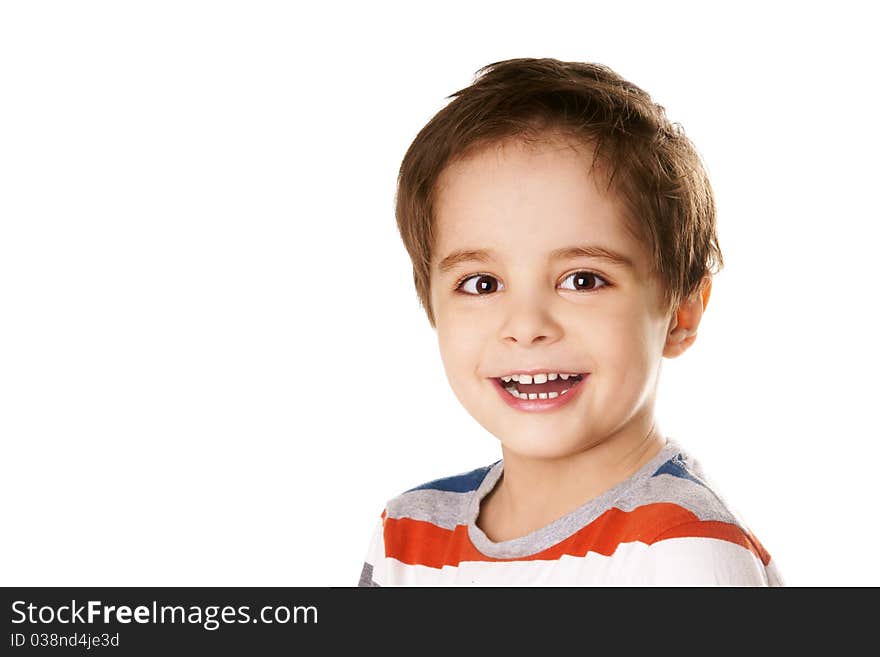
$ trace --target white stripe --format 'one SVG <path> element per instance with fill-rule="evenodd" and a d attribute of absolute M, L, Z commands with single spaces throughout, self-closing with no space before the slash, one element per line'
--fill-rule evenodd
<path fill-rule="evenodd" d="M 377 575 L 377 571 L 382 569 L 386 560 L 385 555 L 383 525 L 383 521 L 380 517 L 375 528 L 364 561 L 373 565 L 373 581 L 378 583 Z"/>
<path fill-rule="evenodd" d="M 749 550 L 733 542 L 703 537 L 685 537 L 660 541 L 651 546 L 638 542 L 622 543 L 610 557 L 592 552 L 583 557 L 565 555 L 558 560 L 510 561 L 491 562 L 475 561 L 462 562 L 459 566 L 445 566 L 441 569 L 403 563 L 393 558 L 384 558 L 374 561 L 373 579 L 382 586 L 764 586 L 781 584 L 774 567 L 766 571 L 760 560 Z"/>

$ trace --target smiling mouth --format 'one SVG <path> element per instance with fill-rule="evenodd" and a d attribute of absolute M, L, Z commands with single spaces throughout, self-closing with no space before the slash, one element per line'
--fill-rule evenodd
<path fill-rule="evenodd" d="M 513 379 L 507 382 L 500 378 L 496 378 L 497 383 L 512 396 L 521 399 L 552 399 L 565 394 L 580 383 L 584 377 L 582 373 L 565 379 L 559 378 L 541 383 L 521 383 Z"/>

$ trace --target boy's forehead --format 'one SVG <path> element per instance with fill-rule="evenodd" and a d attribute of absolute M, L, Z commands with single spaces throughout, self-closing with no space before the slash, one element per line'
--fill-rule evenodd
<path fill-rule="evenodd" d="M 590 171 L 590 159 L 566 144 L 553 143 L 538 147 L 511 144 L 484 149 L 448 167 L 439 180 L 435 200 L 433 265 L 438 270 L 448 270 L 450 264 L 464 252 L 475 252 L 480 260 L 507 258 L 553 259 L 579 246 L 594 247 L 595 253 L 616 254 L 638 274 L 645 256 L 643 246 L 632 233 L 620 203 L 614 196 L 600 189 L 599 183 Z"/>
<path fill-rule="evenodd" d="M 475 176 L 486 177 L 496 177 L 499 170 L 517 171 L 534 174 L 536 168 L 549 162 L 559 163 L 566 162 L 571 166 L 587 171 L 594 159 L 594 151 L 589 145 L 576 142 L 561 136 L 548 136 L 538 141 L 511 137 L 481 146 L 473 146 L 444 166 L 436 181 L 437 196 L 445 196 L 450 186 L 459 186 L 462 179 L 468 180 Z"/>

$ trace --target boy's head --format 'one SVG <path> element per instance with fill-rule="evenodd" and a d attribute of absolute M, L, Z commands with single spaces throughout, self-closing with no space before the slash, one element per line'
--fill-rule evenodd
<path fill-rule="evenodd" d="M 715 208 L 710 184 L 693 145 L 646 93 L 601 65 L 542 59 L 518 59 L 492 64 L 422 129 L 405 155 L 399 174 L 396 212 L 399 230 L 412 260 L 416 290 L 432 326 L 437 329 L 442 358 L 451 386 L 466 410 L 516 452 L 541 457 L 558 457 L 608 436 L 639 419 L 649 423 L 662 356 L 676 357 L 693 342 L 716 268 L 724 266 L 715 231 Z M 542 412 L 504 412 L 505 394 L 499 378 L 520 370 L 587 374 L 584 388 L 559 410 L 550 441 Z"/>

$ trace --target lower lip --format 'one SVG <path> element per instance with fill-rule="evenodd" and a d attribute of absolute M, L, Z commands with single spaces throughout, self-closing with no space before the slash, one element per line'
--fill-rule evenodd
<path fill-rule="evenodd" d="M 505 390 L 500 379 L 492 379 L 492 383 L 503 399 L 508 405 L 517 410 L 532 412 L 542 412 L 554 410 L 572 402 L 577 397 L 587 381 L 589 374 L 584 374 L 580 382 L 564 394 L 552 399 L 545 399 L 525 400 L 514 397 Z"/>

